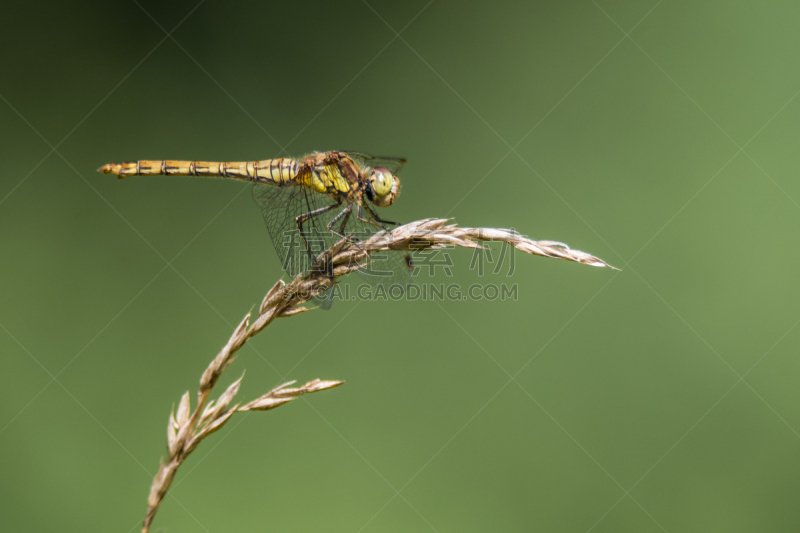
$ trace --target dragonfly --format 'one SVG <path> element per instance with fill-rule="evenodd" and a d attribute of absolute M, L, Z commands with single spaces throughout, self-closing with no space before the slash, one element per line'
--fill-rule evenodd
<path fill-rule="evenodd" d="M 223 162 L 160 160 L 143 160 L 102 165 L 97 171 L 120 177 L 156 175 L 217 177 L 253 182 L 253 197 L 261 209 L 263 218 L 283 268 L 289 275 L 294 276 L 311 268 L 320 254 L 339 240 L 345 239 L 357 246 L 359 241 L 399 223 L 381 218 L 372 207 L 387 207 L 393 204 L 400 192 L 400 180 L 397 175 L 407 160 L 402 158 L 378 157 L 351 151 L 313 152 L 299 159 L 280 158 L 243 162 Z M 387 288 L 395 285 L 404 290 L 411 283 L 411 257 L 394 251 L 381 254 L 374 253 L 366 267 L 358 271 L 369 283 Z"/>

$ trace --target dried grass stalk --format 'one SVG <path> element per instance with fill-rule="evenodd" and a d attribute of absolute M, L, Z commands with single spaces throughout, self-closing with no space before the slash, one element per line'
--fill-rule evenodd
<path fill-rule="evenodd" d="M 212 390 L 222 374 L 233 361 L 236 353 L 250 338 L 262 330 L 276 318 L 293 316 L 314 309 L 301 306 L 331 288 L 340 277 L 365 267 L 370 254 L 376 251 L 418 251 L 455 246 L 470 248 L 481 248 L 480 242 L 495 241 L 505 242 L 526 253 L 571 261 L 593 266 L 615 268 L 600 259 L 584 252 L 570 249 L 567 245 L 553 241 L 534 241 L 511 230 L 487 228 L 460 228 L 444 219 L 424 219 L 398 227 L 389 232 L 381 231 L 364 241 L 350 243 L 343 239 L 321 254 L 311 271 L 297 276 L 288 285 L 280 279 L 264 297 L 252 325 L 249 313 L 237 327 L 226 344 L 204 372 L 200 380 L 195 409 L 191 409 L 190 392 L 183 393 L 176 412 L 170 414 L 167 430 L 167 443 L 168 455 L 166 462 L 162 460 L 152 483 L 142 533 L 147 533 L 154 517 L 180 465 L 204 438 L 218 430 L 237 412 L 270 410 L 285 404 L 304 394 L 325 390 L 341 385 L 344 381 L 324 381 L 316 379 L 298 387 L 290 387 L 295 381 L 282 384 L 258 398 L 243 405 L 230 405 L 239 389 L 243 376 L 234 382 L 215 400 L 209 400 Z"/>

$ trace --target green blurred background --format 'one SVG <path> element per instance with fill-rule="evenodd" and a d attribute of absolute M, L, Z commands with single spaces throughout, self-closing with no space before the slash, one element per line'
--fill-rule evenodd
<path fill-rule="evenodd" d="M 242 318 L 282 273 L 246 184 L 189 178 L 112 179 L 93 170 L 103 163 L 143 158 L 246 160 L 340 148 L 407 157 L 401 197 L 385 215 L 400 220 L 448 216 L 467 226 L 513 227 L 534 238 L 560 240 L 621 267 L 621 272 L 517 254 L 515 275 L 477 278 L 466 250 L 453 251 L 456 283 L 518 283 L 519 301 L 338 302 L 332 310 L 276 322 L 251 342 L 227 374 L 227 382 L 248 370 L 239 398 L 249 400 L 286 379 L 346 379 L 348 384 L 269 412 L 237 417 L 188 459 L 155 521 L 154 531 L 469 531 L 618 532 L 797 531 L 800 524 L 800 320 L 797 237 L 800 230 L 800 6 L 796 2 L 658 1 L 504 2 L 245 2 L 7 2 L 0 23 L 0 269 L 0 531 L 133 531 L 139 528 L 152 475 L 164 450 L 169 408 L 190 388 Z"/>

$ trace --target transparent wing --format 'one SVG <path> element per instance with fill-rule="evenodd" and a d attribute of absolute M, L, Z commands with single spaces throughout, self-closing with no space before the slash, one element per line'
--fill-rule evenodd
<path fill-rule="evenodd" d="M 262 215 L 283 269 L 291 276 L 310 270 L 313 261 L 308 252 L 296 223 L 297 216 L 320 210 L 326 210 L 303 223 L 303 231 L 310 248 L 315 257 L 340 240 L 339 236 L 327 229 L 327 225 L 336 218 L 332 227 L 335 231 L 349 236 L 357 241 L 366 240 L 382 228 L 357 219 L 358 205 L 353 204 L 350 214 L 346 213 L 347 204 L 338 204 L 331 198 L 299 184 L 292 184 L 281 188 L 260 184 L 254 184 L 253 195 L 262 212 Z M 358 272 L 362 279 L 373 285 L 390 286 L 397 283 L 404 288 L 411 282 L 411 272 L 403 252 L 376 252 L 371 257 L 370 265 Z M 367 211 L 362 209 L 362 218 L 369 218 Z"/>
<path fill-rule="evenodd" d="M 281 267 L 292 277 L 309 269 L 312 263 L 296 222 L 298 216 L 328 207 L 335 206 L 335 202 L 329 197 L 298 184 L 291 184 L 284 187 L 274 187 L 262 184 L 254 184 L 253 191 L 254 198 L 261 209 L 263 218 L 281 263 Z M 303 230 L 310 248 L 315 257 L 336 241 L 336 236 L 327 231 L 326 224 L 341 208 L 333 208 L 319 216 L 311 218 L 303 223 Z"/>
<path fill-rule="evenodd" d="M 385 168 L 396 175 L 399 173 L 406 161 L 404 158 L 380 157 L 373 156 L 359 152 L 349 152 L 345 153 L 361 168 L 365 166 L 369 166 L 373 168 L 377 167 L 381 167 Z"/>
<path fill-rule="evenodd" d="M 394 251 L 380 251 L 371 253 L 369 265 L 357 272 L 362 279 L 371 285 L 380 286 L 387 288 L 393 285 L 398 285 L 404 289 L 412 282 L 411 271 L 404 252 Z M 376 232 L 381 231 L 380 227 L 359 220 L 354 213 L 347 221 L 344 233 L 360 240 L 366 240 Z M 369 219 L 367 211 L 362 209 L 362 217 Z M 355 211 L 358 206 L 353 206 Z"/>

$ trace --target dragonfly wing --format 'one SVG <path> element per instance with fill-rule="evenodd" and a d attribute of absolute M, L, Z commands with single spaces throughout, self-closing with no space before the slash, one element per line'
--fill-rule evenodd
<path fill-rule="evenodd" d="M 368 166 L 372 168 L 379 167 L 385 168 L 393 174 L 397 175 L 400 171 L 407 160 L 403 158 L 383 157 L 377 157 L 359 152 L 344 152 L 361 168 Z"/>
<path fill-rule="evenodd" d="M 400 251 L 376 251 L 371 254 L 369 265 L 357 272 L 362 279 L 372 285 L 388 288 L 393 285 L 398 285 L 404 290 L 412 283 L 411 272 L 405 253 Z M 359 240 L 365 240 L 382 229 L 360 220 L 355 216 L 351 216 L 345 228 L 345 232 Z M 363 213 L 367 218 L 369 213 Z"/>
<path fill-rule="evenodd" d="M 312 300 L 313 304 L 319 307 L 324 310 L 330 310 L 333 304 L 333 300 L 334 292 L 330 290 L 318 296 Z"/>
<path fill-rule="evenodd" d="M 291 184 L 284 187 L 274 187 L 262 184 L 254 184 L 253 191 L 254 199 L 261 209 L 263 218 L 283 268 L 291 277 L 310 269 L 312 262 L 296 222 L 297 217 L 337 203 L 331 198 L 298 184 Z M 303 223 L 303 231 L 310 248 L 315 257 L 339 239 L 326 229 L 326 225 L 341 209 L 335 207 L 321 215 L 310 218 Z"/>
<path fill-rule="evenodd" d="M 298 184 L 291 184 L 281 188 L 260 184 L 254 184 L 253 195 L 259 207 L 283 269 L 291 276 L 310 270 L 312 263 L 296 223 L 296 217 L 331 205 L 335 207 L 306 221 L 302 226 L 307 241 L 315 257 L 340 240 L 338 236 L 327 229 L 327 224 L 346 210 L 347 204 L 338 204 L 331 198 Z M 380 286 L 387 289 L 395 284 L 405 290 L 412 281 L 410 268 L 404 252 L 374 252 L 367 267 L 358 271 L 361 279 L 373 286 Z M 332 228 L 358 241 L 366 240 L 382 228 L 357 219 L 356 213 L 358 205 L 354 205 L 352 212 L 337 219 Z M 332 301 L 323 297 L 315 299 L 315 303 L 326 309 L 330 308 Z M 370 217 L 363 209 L 362 216 Z"/>

